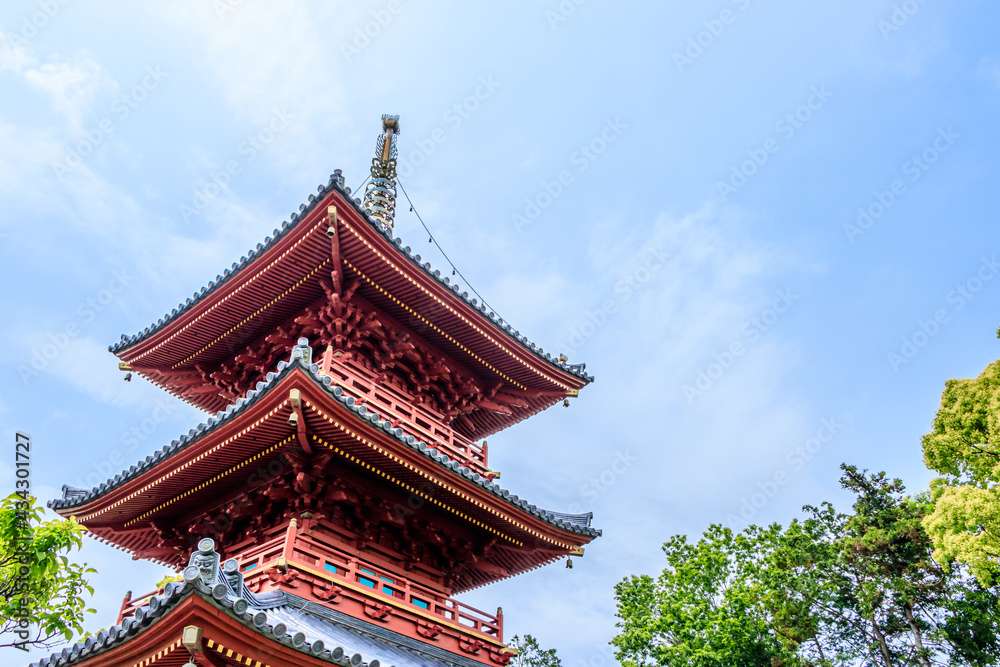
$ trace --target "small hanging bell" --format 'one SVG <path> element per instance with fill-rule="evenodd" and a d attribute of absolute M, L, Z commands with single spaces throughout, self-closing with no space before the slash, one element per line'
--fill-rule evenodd
<path fill-rule="evenodd" d="M 571 559 L 569 558 L 568 557 L 566 563 L 566 567 L 567 569 L 571 569 L 573 568 L 573 564 Z"/>

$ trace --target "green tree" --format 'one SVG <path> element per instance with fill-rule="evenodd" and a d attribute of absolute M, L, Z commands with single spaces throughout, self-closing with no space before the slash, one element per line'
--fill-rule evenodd
<path fill-rule="evenodd" d="M 959 629 L 972 623 L 984 631 L 982 612 L 993 606 L 991 625 L 996 626 L 998 608 L 996 596 L 984 590 L 960 568 L 945 569 L 932 556 L 932 543 L 921 523 L 931 507 L 926 496 L 907 497 L 901 480 L 888 478 L 884 473 L 872 474 L 844 465 L 841 486 L 855 494 L 852 514 L 838 514 L 828 503 L 819 508 L 807 507 L 812 525 L 819 528 L 820 544 L 833 546 L 813 562 L 818 566 L 810 576 L 819 580 L 826 595 L 815 599 L 824 632 L 824 645 L 836 649 L 837 660 L 861 659 L 888 667 L 903 665 L 929 667 L 933 664 L 983 664 L 972 658 L 974 648 L 997 654 L 996 636 L 985 633 L 963 638 Z M 800 581 L 789 582 L 792 589 L 803 590 Z"/>
<path fill-rule="evenodd" d="M 83 617 L 86 612 L 94 613 L 83 598 L 84 591 L 94 594 L 85 576 L 95 570 L 70 561 L 66 554 L 81 546 L 84 528 L 74 520 L 44 521 L 43 510 L 35 504 L 35 498 L 13 494 L 0 501 L 0 648 L 15 646 L 24 650 L 29 647 L 48 648 L 83 632 Z"/>
<path fill-rule="evenodd" d="M 561 660 L 557 657 L 555 649 L 542 650 L 534 637 L 526 634 L 523 638 L 516 634 L 510 641 L 509 646 L 518 652 L 511 662 L 511 667 L 561 667 Z"/>
<path fill-rule="evenodd" d="M 164 588 L 167 583 L 175 582 L 179 582 L 184 581 L 183 574 L 168 574 L 163 577 L 155 585 L 155 589 L 158 590 Z"/>
<path fill-rule="evenodd" d="M 935 555 L 940 562 L 958 561 L 967 565 L 983 584 L 988 586 L 1000 579 L 1000 361 L 992 363 L 975 379 L 952 379 L 947 382 L 931 432 L 925 435 L 922 442 L 925 464 L 943 476 L 932 483 L 934 509 L 923 522 L 936 548 Z"/>
<path fill-rule="evenodd" d="M 761 602 L 762 590 L 755 574 L 760 562 L 771 554 L 779 537 L 780 526 L 763 529 L 753 527 L 737 535 L 729 528 L 713 524 L 697 543 L 691 545 L 685 536 L 675 536 L 662 546 L 668 567 L 656 578 L 646 575 L 629 577 L 615 587 L 620 633 L 611 643 L 618 649 L 617 656 L 627 667 L 651 665 L 698 667 L 730 665 L 771 667 L 792 656 L 774 631 L 773 619 Z"/>
<path fill-rule="evenodd" d="M 741 533 L 713 525 L 696 545 L 677 535 L 664 545 L 668 566 L 659 577 L 633 576 L 616 586 L 620 633 L 613 641 L 621 661 L 629 667 L 648 665 L 706 667 L 742 666 L 791 667 L 874 664 L 886 667 L 995 664 L 1000 651 L 997 639 L 1000 601 L 995 591 L 983 587 L 961 567 L 943 568 L 932 556 L 932 545 L 922 523 L 931 506 L 927 497 L 907 497 L 901 481 L 843 466 L 842 486 L 856 496 L 850 513 L 840 513 L 829 503 L 806 507 L 806 518 L 793 521 L 788 528 L 751 526 Z"/>

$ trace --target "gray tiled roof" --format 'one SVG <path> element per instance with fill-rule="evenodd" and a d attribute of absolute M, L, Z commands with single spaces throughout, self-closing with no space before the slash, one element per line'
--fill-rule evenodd
<path fill-rule="evenodd" d="M 31 667 L 64 667 L 81 662 L 121 645 L 156 623 L 183 600 L 196 594 L 233 619 L 265 638 L 319 659 L 345 667 L 357 667 L 366 663 L 368 667 L 481 667 L 481 663 L 415 640 L 280 591 L 254 595 L 247 590 L 240 575 L 222 575 L 218 566 L 219 560 L 211 540 L 203 540 L 199 547 L 201 553 L 209 552 L 217 564 L 216 573 L 207 579 L 196 567 L 190 566 L 184 570 L 184 581 L 165 584 L 163 594 L 154 596 L 121 623 L 31 664 Z M 226 564 L 236 568 L 236 560 Z"/>
<path fill-rule="evenodd" d="M 538 347 L 487 307 L 475 298 L 471 298 L 439 270 L 434 270 L 429 262 L 423 262 L 420 254 L 413 254 L 409 246 L 404 246 L 401 238 L 395 238 L 361 207 L 361 200 L 351 197 L 350 189 L 345 186 L 340 170 L 335 170 L 327 184 L 318 186 L 318 195 L 309 195 L 307 204 L 300 205 L 298 213 L 292 213 L 289 221 L 282 222 L 280 229 L 276 229 L 266 239 L 218 276 L 154 324 L 132 336 L 122 335 L 120 342 L 108 347 L 110 352 L 116 353 L 137 343 L 157 332 L 249 266 L 255 258 L 267 250 L 271 245 L 297 226 L 323 199 L 332 190 L 336 190 L 372 228 L 383 236 L 405 257 L 444 287 L 463 299 L 469 306 L 480 312 L 483 318 L 516 342 L 550 364 L 589 382 L 595 378 L 586 374 L 586 364 L 569 364 Z"/>
<path fill-rule="evenodd" d="M 197 442 L 201 437 L 233 419 L 267 392 L 296 367 L 301 368 L 318 385 L 324 388 L 335 401 L 358 419 L 382 430 L 397 440 L 455 474 L 487 490 L 511 504 L 561 529 L 593 537 L 599 536 L 602 531 L 591 527 L 592 513 L 580 514 L 555 513 L 535 506 L 504 489 L 491 480 L 474 472 L 412 435 L 407 434 L 363 405 L 357 405 L 353 397 L 345 395 L 339 386 L 333 386 L 333 379 L 328 375 L 320 375 L 318 365 L 305 362 L 311 358 L 311 350 L 306 346 L 301 345 L 293 349 L 290 362 L 278 362 L 277 372 L 272 372 L 243 398 L 181 437 L 127 470 L 88 492 L 64 486 L 64 498 L 48 501 L 49 508 L 58 509 L 80 506 L 104 494 Z"/>
<path fill-rule="evenodd" d="M 325 646 L 348 645 L 363 656 L 376 655 L 382 663 L 393 664 L 397 667 L 419 666 L 424 667 L 446 667 L 454 665 L 465 667 L 482 667 L 482 663 L 409 638 L 375 625 L 294 596 L 286 595 L 289 604 L 267 611 L 268 620 L 284 623 L 288 628 L 303 632 L 307 638 L 323 640 Z"/>

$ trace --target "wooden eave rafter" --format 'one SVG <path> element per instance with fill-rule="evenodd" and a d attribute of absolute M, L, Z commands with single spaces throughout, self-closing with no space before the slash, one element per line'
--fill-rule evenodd
<path fill-rule="evenodd" d="M 314 446 L 331 449 L 343 459 L 340 463 L 357 465 L 405 489 L 416 489 L 422 484 L 432 484 L 440 493 L 426 499 L 485 533 L 504 538 L 503 542 L 516 549 L 539 547 L 574 552 L 593 538 L 556 527 L 514 506 L 472 482 L 431 462 L 426 456 L 402 444 L 370 423 L 363 422 L 340 406 L 298 366 L 237 417 L 203 437 L 181 453 L 167 458 L 146 472 L 82 506 L 56 509 L 62 516 L 72 516 L 109 541 L 118 531 L 141 527 L 158 516 L 169 516 L 201 505 L 209 508 L 224 491 L 226 475 L 278 451 L 280 447 L 298 441 L 297 428 L 288 424 L 290 390 L 300 391 L 302 420 L 308 422 L 308 434 Z"/>
<path fill-rule="evenodd" d="M 271 640 L 215 608 L 197 594 L 191 594 L 137 635 L 109 650 L 104 651 L 82 662 L 85 667 L 179 667 L 190 659 L 191 653 L 181 643 L 184 626 L 195 626 L 202 629 L 203 637 L 195 658 L 196 664 L 220 667 L 233 664 L 237 655 L 241 657 L 239 664 L 266 667 L 280 667 L 286 665 L 328 667 L 330 663 Z M 221 653 L 214 649 L 217 644 L 225 648 Z"/>
<path fill-rule="evenodd" d="M 402 321 L 424 329 L 428 338 L 464 366 L 483 376 L 503 379 L 509 386 L 527 394 L 538 391 L 562 396 L 575 395 L 588 381 L 556 367 L 511 338 L 460 297 L 429 276 L 373 228 L 335 188 L 290 231 L 261 252 L 249 265 L 172 321 L 139 342 L 116 352 L 121 360 L 158 385 L 180 394 L 169 384 L 196 380 L 195 362 L 217 363 L 288 319 L 323 295 L 319 279 L 335 275 L 362 279 L 365 296 Z M 331 251 L 331 240 L 326 236 L 328 207 L 337 207 L 336 251 Z M 216 406 L 208 395 L 185 398 L 197 407 Z M 334 271 L 333 263 L 339 256 L 341 265 Z"/>

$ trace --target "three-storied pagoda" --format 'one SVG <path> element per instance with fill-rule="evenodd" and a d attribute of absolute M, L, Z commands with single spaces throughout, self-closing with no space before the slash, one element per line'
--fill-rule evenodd
<path fill-rule="evenodd" d="M 582 552 L 597 534 L 588 515 L 569 515 L 543 510 L 499 487 L 484 438 L 571 397 L 592 380 L 583 369 L 544 352 L 392 237 L 398 117 L 385 117 L 364 202 L 352 198 L 339 171 L 265 241 L 156 324 L 110 348 L 125 370 L 216 416 L 92 491 L 64 487 L 64 497 L 49 504 L 62 516 L 75 516 L 96 538 L 139 557 L 183 570 L 183 579 L 149 595 L 125 598 L 117 625 L 42 661 L 39 667 L 155 665 L 169 667 L 189 662 L 204 667 L 311 665 L 505 665 L 512 655 L 503 642 L 503 617 L 467 607 L 451 596 Z"/>

